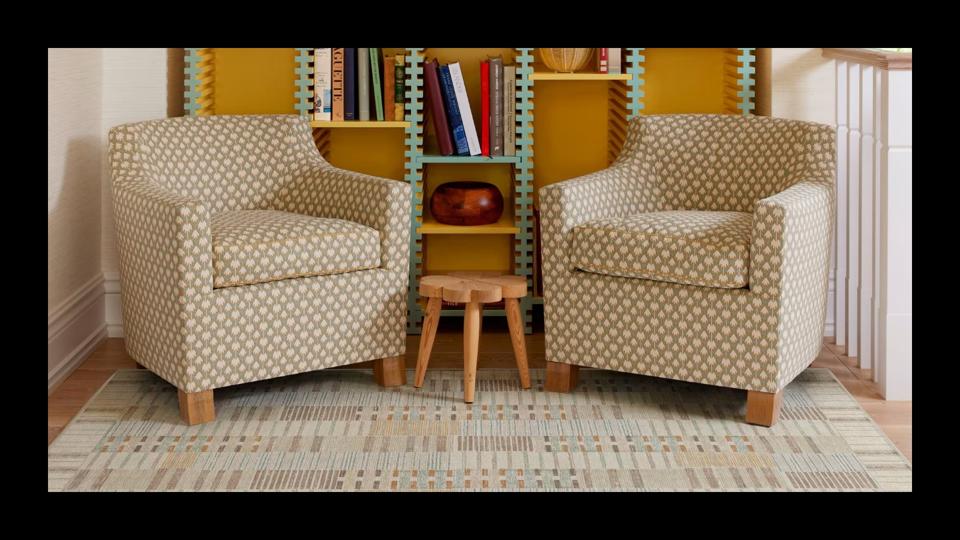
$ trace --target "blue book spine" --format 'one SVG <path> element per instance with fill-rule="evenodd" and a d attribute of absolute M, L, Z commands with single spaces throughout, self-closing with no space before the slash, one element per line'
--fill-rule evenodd
<path fill-rule="evenodd" d="M 455 144 L 457 155 L 470 155 L 465 129 L 461 117 L 448 66 L 445 65 L 440 67 L 440 81 L 449 124 Z"/>
<path fill-rule="evenodd" d="M 344 48 L 344 120 L 354 120 L 358 119 L 357 106 L 357 48 Z"/>

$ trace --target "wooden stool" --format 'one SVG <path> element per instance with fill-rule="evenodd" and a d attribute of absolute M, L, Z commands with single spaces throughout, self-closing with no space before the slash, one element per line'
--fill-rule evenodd
<path fill-rule="evenodd" d="M 433 275 L 422 277 L 419 287 L 420 295 L 429 299 L 423 323 L 414 386 L 418 388 L 422 387 L 439 320 L 442 301 L 465 304 L 464 329 L 464 401 L 471 404 L 474 400 L 474 395 L 483 304 L 504 301 L 508 324 L 522 388 L 527 389 L 531 387 L 525 345 L 524 329 L 518 299 L 527 295 L 527 281 L 523 276 L 503 275 L 496 272 L 453 272 L 446 275 Z"/>

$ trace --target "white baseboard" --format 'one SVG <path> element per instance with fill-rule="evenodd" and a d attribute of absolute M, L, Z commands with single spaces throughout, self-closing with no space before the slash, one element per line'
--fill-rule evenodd
<path fill-rule="evenodd" d="M 121 310 L 120 283 L 120 277 L 118 272 L 104 272 L 105 301 L 105 316 L 107 333 L 110 338 L 124 337 Z"/>
<path fill-rule="evenodd" d="M 824 336 L 829 337 L 833 337 L 836 335 L 835 330 L 835 276 L 831 273 L 828 284 L 827 307 L 827 312 L 824 332 Z"/>
<path fill-rule="evenodd" d="M 48 394 L 85 359 L 107 334 L 104 316 L 104 276 L 96 276 L 87 283 L 48 314 Z"/>

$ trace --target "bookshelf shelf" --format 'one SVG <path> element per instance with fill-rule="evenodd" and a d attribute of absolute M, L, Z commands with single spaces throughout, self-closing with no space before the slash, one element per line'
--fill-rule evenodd
<path fill-rule="evenodd" d="M 531 77 L 531 80 L 538 81 L 629 81 L 633 75 L 628 73 L 616 74 L 594 73 L 587 72 L 579 73 L 534 72 Z"/>
<path fill-rule="evenodd" d="M 436 221 L 430 216 L 425 216 L 422 224 L 418 229 L 419 234 L 453 234 L 468 235 L 491 234 L 517 234 L 520 229 L 513 224 L 512 216 L 505 212 L 498 222 L 486 225 L 463 226 L 442 224 Z"/>
<path fill-rule="evenodd" d="M 517 156 L 449 156 L 423 155 L 418 158 L 419 163 L 434 163 L 457 164 L 520 164 L 521 158 Z"/>
<path fill-rule="evenodd" d="M 310 126 L 314 128 L 400 128 L 404 129 L 410 126 L 410 122 L 402 121 L 319 121 L 315 120 L 310 122 Z"/>

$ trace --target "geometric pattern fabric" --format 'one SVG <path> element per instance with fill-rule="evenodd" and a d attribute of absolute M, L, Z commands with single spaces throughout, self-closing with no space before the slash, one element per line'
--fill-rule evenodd
<path fill-rule="evenodd" d="M 607 169 L 540 188 L 546 355 L 550 361 L 771 393 L 782 389 L 813 361 L 822 345 L 834 210 L 835 132 L 831 126 L 767 117 L 686 114 L 640 116 L 630 121 L 622 153 Z M 682 230 L 688 241 L 705 219 L 692 218 L 694 212 L 736 212 L 750 215 L 748 265 L 742 250 L 719 257 L 676 239 L 652 248 L 629 235 L 631 231 L 656 229 L 658 238 L 671 228 Z M 620 277 L 616 269 L 652 261 L 654 271 L 699 278 L 669 281 Z M 704 233 L 732 244 L 746 237 L 747 216 L 743 215 L 723 233 Z M 720 288 L 721 276 L 741 284 L 745 269 L 749 269 L 745 288 Z M 584 238 L 581 233 L 599 228 L 616 232 Z M 706 276 L 715 283 L 703 287 Z M 674 216 L 666 226 L 663 215 Z"/>
<path fill-rule="evenodd" d="M 198 392 L 236 384 L 404 354 L 405 348 L 406 296 L 411 188 L 407 183 L 339 169 L 324 161 L 316 147 L 308 121 L 296 115 L 220 115 L 163 119 L 115 127 L 110 132 L 109 152 L 120 263 L 122 312 L 127 352 L 139 363 L 185 392 Z M 306 247 L 280 250 L 291 259 L 285 269 L 259 266 L 237 272 L 257 282 L 284 271 L 326 271 L 338 265 L 356 267 L 379 261 L 373 269 L 218 288 L 214 284 L 225 276 L 224 256 L 240 233 L 218 234 L 232 228 L 237 211 L 266 211 L 290 213 L 324 220 L 305 227 L 314 231 Z M 325 229 L 354 239 L 329 243 L 316 238 Z M 280 233 L 272 226 L 243 234 L 264 237 Z M 307 251 L 322 262 L 306 264 Z M 373 256 L 374 232 L 379 250 Z M 216 256 L 213 229 L 218 230 Z M 215 259 L 221 267 L 215 279 Z M 289 222 L 280 229 L 290 233 Z M 309 238 L 296 234 L 297 242 Z"/>
<path fill-rule="evenodd" d="M 666 211 L 635 214 L 627 217 L 596 220 L 577 227 L 572 232 L 571 255 L 578 269 L 601 274 L 639 278 L 709 287 L 739 288 L 748 286 L 752 214 L 743 212 L 681 211 Z"/>
<path fill-rule="evenodd" d="M 260 283 L 290 278 L 334 274 L 380 267 L 380 243 L 378 230 L 345 220 L 322 218 L 271 210 L 240 210 L 222 212 L 211 217 L 214 288 Z"/>

